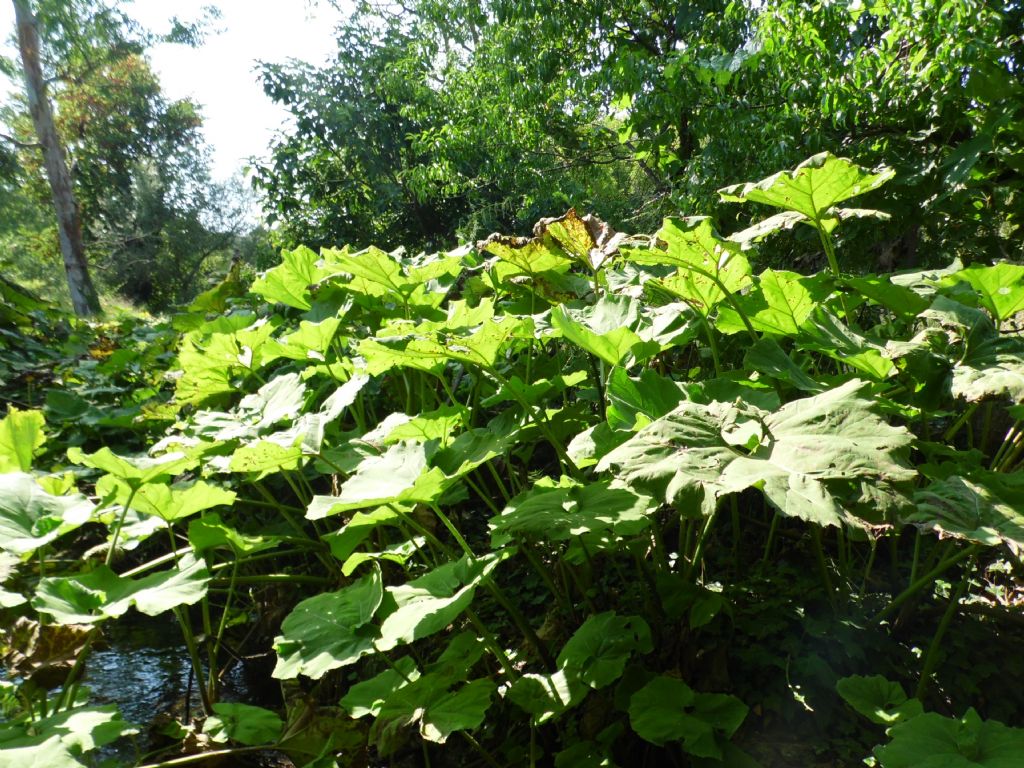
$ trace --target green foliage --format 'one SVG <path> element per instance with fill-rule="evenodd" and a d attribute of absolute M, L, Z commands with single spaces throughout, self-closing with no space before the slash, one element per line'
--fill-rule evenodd
<path fill-rule="evenodd" d="M 628 765 L 644 750 L 652 764 L 770 765 L 770 728 L 818 728 L 806 741 L 835 761 L 861 759 L 881 738 L 868 727 L 888 726 L 891 741 L 874 752 L 880 765 L 1008 764 L 1020 738 L 1000 721 L 1024 710 L 1009 666 L 985 677 L 977 648 L 960 630 L 973 620 L 977 638 L 998 643 L 1020 585 L 1022 436 L 1015 268 L 1011 263 L 897 275 L 815 274 L 760 268 L 771 240 L 722 235 L 710 218 L 667 219 L 656 236 L 623 238 L 574 212 L 542 223 L 531 240 L 498 237 L 453 253 L 411 256 L 401 251 L 295 248 L 209 319 L 189 313 L 157 327 L 68 324 L 63 342 L 22 324 L 5 328 L 4 391 L 21 404 L 0 421 L 0 605 L 5 663 L 18 675 L 9 709 L 20 735 L 39 722 L 25 748 L 67 765 L 108 737 L 70 743 L 56 718 L 91 702 L 80 677 L 93 641 L 128 613 L 174 618 L 196 678 L 198 722 L 178 722 L 176 739 L 215 743 L 232 760 L 238 750 L 281 749 L 295 762 L 395 759 L 414 747 L 441 761 Z M 774 178 L 816 185 L 807 215 L 834 255 L 851 220 L 834 212 L 856 185 L 875 186 L 881 177 L 829 156 Z M 284 705 L 225 702 L 220 682 L 229 656 L 273 657 Z M 847 179 L 818 199 L 818 172 Z M 111 739 L 128 727 L 107 710 Z M 871 721 L 857 726 L 844 701 Z M 969 713 L 957 721 L 926 709 Z M 46 308 L 26 308 L 56 327 Z M 60 659 L 52 687 L 40 683 Z M 53 370 L 30 389 L 26 377 Z"/>

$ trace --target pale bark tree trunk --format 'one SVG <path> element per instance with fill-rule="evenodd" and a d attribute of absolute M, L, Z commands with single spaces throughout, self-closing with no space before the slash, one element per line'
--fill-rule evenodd
<path fill-rule="evenodd" d="M 84 316 L 99 314 L 101 310 L 98 295 L 89 276 L 83 241 L 80 213 L 73 192 L 63 147 L 56 132 L 41 67 L 39 39 L 34 16 L 27 0 L 13 0 L 16 16 L 18 39 L 24 73 L 27 98 L 36 133 L 43 152 L 46 173 L 50 186 L 57 219 L 59 239 L 73 306 L 77 315 Z"/>

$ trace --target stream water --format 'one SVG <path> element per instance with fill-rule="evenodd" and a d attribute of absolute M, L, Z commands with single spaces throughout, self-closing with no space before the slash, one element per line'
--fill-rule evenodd
<path fill-rule="evenodd" d="M 123 719 L 137 725 L 141 732 L 133 740 L 125 739 L 104 750 L 104 755 L 129 765 L 143 752 L 152 748 L 155 734 L 149 732 L 155 720 L 165 715 L 184 721 L 187 709 L 193 716 L 203 712 L 196 681 L 190 687 L 191 664 L 177 622 L 159 617 L 154 619 L 123 620 L 107 629 L 105 645 L 92 651 L 87 663 L 84 684 L 91 690 L 91 702 L 98 704 L 117 704 Z M 248 679 L 244 665 L 240 663 L 234 665 L 222 681 L 221 700 L 273 706 L 273 691 Z"/>

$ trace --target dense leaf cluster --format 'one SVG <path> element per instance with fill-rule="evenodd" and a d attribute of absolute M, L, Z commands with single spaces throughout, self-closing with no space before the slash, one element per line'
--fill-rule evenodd
<path fill-rule="evenodd" d="M 381 758 L 484 765 L 766 765 L 861 759 L 873 747 L 878 765 L 1013 765 L 1024 748 L 1023 732 L 1002 724 L 1023 712 L 1018 670 L 1008 664 L 988 676 L 965 638 L 973 630 L 994 648 L 1019 620 L 1024 516 L 1024 343 L 1016 324 L 1024 307 L 1024 267 L 1007 262 L 897 274 L 848 275 L 835 230 L 883 214 L 847 205 L 893 178 L 824 153 L 762 181 L 721 189 L 723 201 L 772 205 L 781 212 L 727 237 L 706 217 L 668 219 L 654 236 L 625 237 L 575 212 L 539 223 L 532 238 L 495 237 L 456 251 L 414 256 L 375 249 L 289 250 L 241 296 L 211 290 L 173 321 L 179 336 L 174 361 L 146 356 L 161 340 L 96 355 L 110 366 L 167 369 L 145 402 L 117 422 L 98 388 L 75 390 L 74 365 L 48 386 L 44 408 L 10 408 L 0 427 L 0 605 L 11 620 L 2 647 L 15 677 L 4 683 L 3 755 L 72 766 L 135 729 L 91 699 L 81 672 L 106 626 L 131 612 L 174 617 L 192 665 L 202 711 L 171 728 L 178 747 L 224 749 L 232 760 L 257 749 L 280 750 L 298 765 L 368 765 Z M 264 651 L 284 697 L 277 709 L 221 701 L 221 671 Z M 817 237 L 830 268 L 817 274 L 754 267 L 783 229 Z M 807 736 L 796 757 L 773 751 L 781 728 Z M 76 424 L 61 417 L 69 401 L 93 417 Z M 11 294 L 10 316 L 36 310 Z M 126 434 L 146 442 L 142 452 L 124 444 Z"/>

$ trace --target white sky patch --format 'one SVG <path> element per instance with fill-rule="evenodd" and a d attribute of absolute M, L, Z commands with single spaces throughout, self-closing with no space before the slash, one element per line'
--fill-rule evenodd
<path fill-rule="evenodd" d="M 326 2 L 299 0 L 137 0 L 125 4 L 127 13 L 147 28 L 157 32 L 166 32 L 171 15 L 188 22 L 201 17 L 203 6 L 214 5 L 221 10 L 221 18 L 214 22 L 203 46 L 195 50 L 181 45 L 160 45 L 147 52 L 167 97 L 172 100 L 190 98 L 202 107 L 205 138 L 213 150 L 211 174 L 215 180 L 224 181 L 239 173 L 253 156 L 264 157 L 275 133 L 288 123 L 288 113 L 265 96 L 256 71 L 257 61 L 279 63 L 294 58 L 324 67 L 337 49 L 334 28 L 344 15 Z M 14 31 L 13 5 L 0 2 L 0 30 L 10 30 L 4 37 L 11 41 Z"/>

